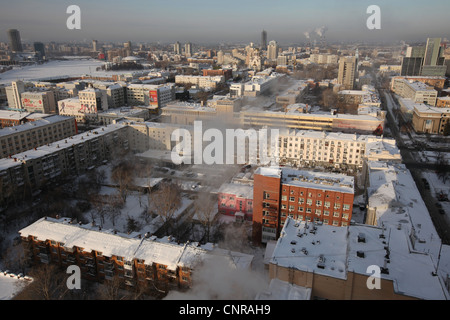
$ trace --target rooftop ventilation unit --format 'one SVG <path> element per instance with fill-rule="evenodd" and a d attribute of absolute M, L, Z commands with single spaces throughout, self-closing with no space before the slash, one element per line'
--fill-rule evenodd
<path fill-rule="evenodd" d="M 358 236 L 358 242 L 362 242 L 365 243 L 366 241 L 364 233 L 359 233 Z"/>

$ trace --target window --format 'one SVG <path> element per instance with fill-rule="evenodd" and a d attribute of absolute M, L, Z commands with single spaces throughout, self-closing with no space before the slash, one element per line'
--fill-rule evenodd
<path fill-rule="evenodd" d="M 283 204 L 281 205 L 281 209 L 286 209 L 287 207 L 287 205 Z"/>
<path fill-rule="evenodd" d="M 350 210 L 350 205 L 348 204 L 344 204 L 343 206 L 343 210 Z"/>
<path fill-rule="evenodd" d="M 329 216 L 330 212 L 328 210 L 324 210 L 324 216 Z"/>
<path fill-rule="evenodd" d="M 333 217 L 339 217 L 340 215 L 340 213 L 338 212 L 334 212 L 333 215 Z"/>
<path fill-rule="evenodd" d="M 303 204 L 304 202 L 304 198 L 299 198 L 298 202 L 299 204 Z"/>
<path fill-rule="evenodd" d="M 289 205 L 289 211 L 294 211 L 295 210 L 295 206 L 293 205 Z"/>
<path fill-rule="evenodd" d="M 286 201 L 287 200 L 287 196 L 286 195 L 282 195 L 281 199 L 282 201 Z"/>
<path fill-rule="evenodd" d="M 269 193 L 265 192 L 263 194 L 263 198 L 266 199 L 270 199 L 270 197 Z"/>
<path fill-rule="evenodd" d="M 348 220 L 349 216 L 349 214 L 348 213 L 344 213 L 342 216 L 343 219 Z"/>
<path fill-rule="evenodd" d="M 304 208 L 302 207 L 298 207 L 298 211 L 301 212 L 305 211 L 304 210 Z"/>
<path fill-rule="evenodd" d="M 320 209 L 316 209 L 315 212 L 316 215 L 321 215 L 321 210 Z"/>
<path fill-rule="evenodd" d="M 307 199 L 307 205 L 312 205 L 312 199 Z"/>
<path fill-rule="evenodd" d="M 322 201 L 318 200 L 316 202 L 316 206 L 321 206 L 322 205 Z"/>
<path fill-rule="evenodd" d="M 291 197 L 290 196 L 289 201 L 295 201 L 295 197 Z"/>
<path fill-rule="evenodd" d="M 339 221 L 335 220 L 333 220 L 333 224 L 332 222 L 333 226 L 339 226 Z"/>
<path fill-rule="evenodd" d="M 340 207 L 340 203 L 335 203 L 334 205 L 334 209 L 339 209 Z"/>
<path fill-rule="evenodd" d="M 330 202 L 329 201 L 325 201 L 324 204 L 325 208 L 329 208 L 330 206 Z"/>
<path fill-rule="evenodd" d="M 311 213 L 311 208 L 306 208 L 306 213 Z"/>

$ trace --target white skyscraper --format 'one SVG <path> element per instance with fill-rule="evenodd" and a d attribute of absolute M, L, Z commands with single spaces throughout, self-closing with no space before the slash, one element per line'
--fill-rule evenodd
<path fill-rule="evenodd" d="M 268 60 L 276 60 L 278 56 L 278 45 L 276 41 L 272 40 L 273 41 L 270 41 L 268 46 L 267 55 Z"/>

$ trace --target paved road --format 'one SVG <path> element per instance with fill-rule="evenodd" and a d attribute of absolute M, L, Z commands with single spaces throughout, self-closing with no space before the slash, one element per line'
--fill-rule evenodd
<path fill-rule="evenodd" d="M 385 106 L 387 110 L 387 124 L 391 130 L 393 136 L 396 140 L 402 156 L 403 162 L 411 174 L 426 206 L 437 232 L 441 238 L 443 243 L 450 244 L 450 226 L 446 216 L 439 214 L 438 209 L 436 206 L 437 201 L 435 195 L 431 194 L 430 190 L 426 189 L 422 180 L 422 171 L 427 169 L 430 170 L 436 170 L 437 166 L 433 163 L 425 163 L 416 161 L 414 155 L 418 151 L 415 147 L 406 146 L 401 135 L 392 111 L 398 107 L 391 97 L 391 94 L 382 89 L 379 89 L 382 94 L 384 94 L 385 100 L 389 106 Z M 432 150 L 436 148 L 425 147 L 423 150 Z M 450 171 L 450 165 L 448 165 L 446 169 Z"/>

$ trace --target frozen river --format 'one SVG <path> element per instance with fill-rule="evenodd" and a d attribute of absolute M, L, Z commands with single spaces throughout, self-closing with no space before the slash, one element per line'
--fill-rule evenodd
<path fill-rule="evenodd" d="M 102 66 L 104 62 L 92 59 L 86 60 L 75 59 L 71 60 L 64 60 L 52 61 L 39 65 L 33 65 L 15 68 L 6 72 L 0 74 L 0 84 L 7 84 L 17 80 L 36 80 L 44 78 L 64 76 L 74 76 L 89 75 L 89 74 L 98 76 L 105 75 L 112 75 L 109 72 L 101 71 L 96 72 L 96 68 Z"/>

